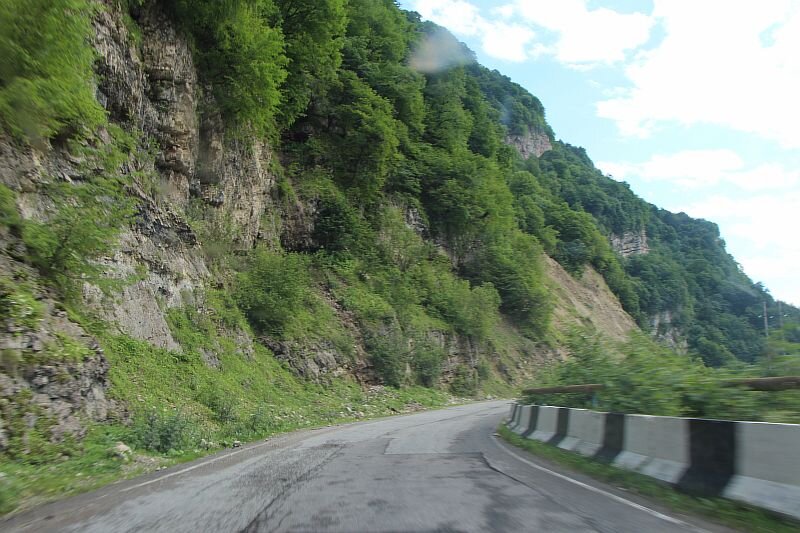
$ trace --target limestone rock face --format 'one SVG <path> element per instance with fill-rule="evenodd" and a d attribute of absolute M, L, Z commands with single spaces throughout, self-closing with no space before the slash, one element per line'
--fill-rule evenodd
<path fill-rule="evenodd" d="M 276 341 L 269 339 L 260 339 L 272 351 L 277 359 L 287 362 L 294 372 L 310 380 L 319 382 L 325 375 L 334 376 L 342 375 L 348 370 L 357 370 L 348 368 L 350 364 L 339 350 L 329 341 L 318 341 L 310 343 L 286 342 Z"/>
<path fill-rule="evenodd" d="M 99 78 L 98 97 L 115 121 L 128 130 L 140 132 L 154 146 L 153 154 L 141 154 L 129 163 L 130 170 L 155 176 L 158 183 L 136 189 L 141 209 L 133 226 L 121 236 L 118 252 L 103 261 L 110 278 L 138 280 L 124 285 L 117 297 L 108 298 L 97 287 L 85 286 L 84 293 L 87 302 L 106 318 L 118 324 L 122 332 L 160 347 L 181 350 L 170 333 L 163 309 L 196 304 L 210 277 L 199 239 L 227 239 L 234 248 L 245 250 L 253 247 L 262 234 L 262 218 L 270 203 L 269 193 L 275 181 L 270 171 L 272 151 L 260 140 L 244 138 L 229 140 L 210 88 L 200 85 L 190 44 L 175 28 L 164 13 L 151 3 L 133 14 L 142 34 L 138 42 L 130 35 L 120 11 L 112 6 L 98 15 L 95 25 Z M 201 212 L 201 224 L 210 231 L 205 236 L 198 236 L 187 218 L 186 212 Z M 192 209 L 192 201 L 199 202 L 202 209 Z"/>
<path fill-rule="evenodd" d="M 190 44 L 171 24 L 168 17 L 155 6 L 150 5 L 139 10 L 137 21 L 142 33 L 141 46 L 135 47 L 118 9 L 105 10 L 97 20 L 95 45 L 100 54 L 98 69 L 103 80 L 99 88 L 100 100 L 116 120 L 143 132 L 158 144 L 154 164 L 163 181 L 157 198 L 164 203 L 184 210 L 193 197 L 213 207 L 217 224 L 224 222 L 240 249 L 251 248 L 260 233 L 261 216 L 269 202 L 269 192 L 275 181 L 270 169 L 273 151 L 262 141 L 245 137 L 229 140 L 210 88 L 200 85 Z"/>
<path fill-rule="evenodd" d="M 0 452 L 6 447 L 10 437 L 21 437 L 24 443 L 27 431 L 35 427 L 38 419 L 44 418 L 52 441 L 59 441 L 69 435 L 79 438 L 85 434 L 84 420 L 104 421 L 119 411 L 117 404 L 107 397 L 109 364 L 96 340 L 78 325 L 70 320 L 45 291 L 37 291 L 32 294 L 41 310 L 36 320 L 21 320 L 12 316 L 0 316 Z M 14 279 L 31 279 L 36 274 L 28 267 L 14 265 L 0 253 L 0 271 Z M 24 425 L 13 423 L 22 418 Z"/>
<path fill-rule="evenodd" d="M 515 147 L 523 158 L 527 159 L 532 156 L 539 157 L 546 152 L 552 149 L 552 145 L 549 138 L 545 132 L 532 132 L 525 135 L 508 135 L 505 140 L 506 144 Z"/>
<path fill-rule="evenodd" d="M 671 348 L 679 353 L 688 353 L 688 344 L 685 337 L 677 327 L 673 325 L 674 318 L 672 310 L 658 312 L 650 318 L 650 324 L 652 335 L 665 343 Z"/>
<path fill-rule="evenodd" d="M 647 240 L 647 236 L 644 229 L 637 232 L 625 232 L 621 235 L 612 235 L 610 239 L 612 247 L 615 251 L 624 257 L 649 253 L 649 248 Z"/>

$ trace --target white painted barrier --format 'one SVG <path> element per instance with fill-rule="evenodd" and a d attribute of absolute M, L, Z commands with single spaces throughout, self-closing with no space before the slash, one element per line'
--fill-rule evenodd
<path fill-rule="evenodd" d="M 633 470 L 669 483 L 677 483 L 689 465 L 689 433 L 687 419 L 680 418 L 640 415 L 626 415 L 624 433 L 623 450 L 614 461 L 614 465 Z"/>
<path fill-rule="evenodd" d="M 517 402 L 513 403 L 512 402 L 509 413 L 508 420 L 509 421 L 513 419 L 516 412 L 516 411 L 520 406 Z"/>
<path fill-rule="evenodd" d="M 642 415 L 626 415 L 547 406 L 517 406 L 508 425 L 516 433 L 531 439 L 551 443 L 563 449 L 577 452 L 664 481 L 693 494 L 724 497 L 764 508 L 800 520 L 800 425 L 725 421 Z"/>
<path fill-rule="evenodd" d="M 518 404 L 514 404 L 518 407 L 512 412 L 512 417 L 510 422 L 508 425 L 509 429 L 514 430 L 518 424 L 520 418 L 521 410 L 523 406 Z"/>
<path fill-rule="evenodd" d="M 520 435 L 527 431 L 529 425 L 530 417 L 532 406 L 528 405 L 521 407 L 519 415 L 517 425 L 511 430 L 516 434 Z"/>
<path fill-rule="evenodd" d="M 560 448 L 580 453 L 587 456 L 593 456 L 602 448 L 603 443 L 606 413 L 602 413 L 583 409 L 571 409 L 568 424 L 567 437 L 558 444 Z"/>
<path fill-rule="evenodd" d="M 544 406 L 539 406 L 538 421 L 536 429 L 528 438 L 545 442 L 551 439 L 555 434 L 557 429 L 558 407 Z"/>
<path fill-rule="evenodd" d="M 724 491 L 725 497 L 745 502 L 788 515 L 800 518 L 800 424 L 778 424 L 753 422 L 736 424 L 737 438 L 735 474 Z"/>

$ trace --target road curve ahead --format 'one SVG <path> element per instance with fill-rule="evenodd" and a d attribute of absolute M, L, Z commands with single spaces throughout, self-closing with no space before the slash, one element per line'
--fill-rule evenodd
<path fill-rule="evenodd" d="M 349 532 L 537 532 L 640 532 L 724 530 L 686 517 L 677 518 L 647 502 L 633 501 L 623 492 L 546 465 L 492 436 L 508 409 L 508 402 L 485 402 L 446 409 L 282 436 L 128 481 L 40 508 L 0 524 L 0 530 L 25 531 L 126 532 Z"/>

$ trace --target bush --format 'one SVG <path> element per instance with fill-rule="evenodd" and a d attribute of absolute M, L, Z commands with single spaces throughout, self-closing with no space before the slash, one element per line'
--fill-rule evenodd
<path fill-rule="evenodd" d="M 256 411 L 250 414 L 242 423 L 237 430 L 239 434 L 251 436 L 262 435 L 274 431 L 279 427 L 270 411 L 262 406 L 258 406 Z"/>
<path fill-rule="evenodd" d="M 216 420 L 222 424 L 227 424 L 236 420 L 236 403 L 234 399 L 227 394 L 227 392 L 213 386 L 209 386 L 200 391 L 197 396 L 197 401 L 207 406 L 213 413 Z"/>
<path fill-rule="evenodd" d="M 356 209 L 352 207 L 342 194 L 327 194 L 319 198 L 315 217 L 312 238 L 317 248 L 329 252 L 355 252 L 365 239 L 365 226 Z"/>
<path fill-rule="evenodd" d="M 103 276 L 104 268 L 93 260 L 112 250 L 123 225 L 131 212 L 131 202 L 123 197 L 118 189 L 93 185 L 75 187 L 70 185 L 51 187 L 48 193 L 57 203 L 57 210 L 52 218 L 44 223 L 26 221 L 23 227 L 22 234 L 32 264 L 37 267 L 43 276 L 52 281 L 64 294 L 68 293 L 84 280 L 95 281 Z"/>
<path fill-rule="evenodd" d="M 616 348 L 594 336 L 574 331 L 568 342 L 571 357 L 540 377 L 536 386 L 547 386 L 598 383 L 606 386 L 595 395 L 589 393 L 534 395 L 525 399 L 532 403 L 546 403 L 570 407 L 595 408 L 605 411 L 670 416 L 681 416 L 749 420 L 763 420 L 767 398 L 764 393 L 721 386 L 721 381 L 753 374 L 749 365 L 719 369 L 707 368 L 701 360 L 674 353 L 643 335 L 635 335 L 626 343 Z"/>
<path fill-rule="evenodd" d="M 460 364 L 456 369 L 454 376 L 450 384 L 450 390 L 455 396 L 469 397 L 476 396 L 478 389 L 478 377 L 474 369 L 468 367 Z"/>
<path fill-rule="evenodd" d="M 427 387 L 432 387 L 436 386 L 441 375 L 442 365 L 445 355 L 442 349 L 429 340 L 425 339 L 417 342 L 411 355 L 411 359 L 410 363 L 415 375 L 417 384 Z"/>
<path fill-rule="evenodd" d="M 488 339 L 492 334 L 500 319 L 499 311 L 500 297 L 491 282 L 471 288 L 469 282 L 460 279 L 450 272 L 442 269 L 433 269 L 423 266 L 415 272 L 418 283 L 422 285 L 425 296 L 425 303 L 433 315 L 441 318 L 450 325 L 459 333 L 480 341 Z"/>
<path fill-rule="evenodd" d="M 12 320 L 16 326 L 20 326 L 32 330 L 38 329 L 38 326 L 43 316 L 44 310 L 44 305 L 36 299 L 28 287 L 18 281 L 4 277 L 0 277 L 0 316 Z"/>
<path fill-rule="evenodd" d="M 305 255 L 295 253 L 281 254 L 260 248 L 252 253 L 246 270 L 238 276 L 238 282 L 235 294 L 236 301 L 256 331 L 265 334 L 280 336 L 292 320 L 303 313 L 310 295 L 311 278 L 309 272 L 309 260 Z"/>
<path fill-rule="evenodd" d="M 408 361 L 408 350 L 404 350 L 405 340 L 398 330 L 390 329 L 389 331 L 377 332 L 372 332 L 367 335 L 365 343 L 376 373 L 386 385 L 397 387 L 401 386 L 405 380 L 405 374 Z"/>
<path fill-rule="evenodd" d="M 134 446 L 154 452 L 163 453 L 172 453 L 186 449 L 193 444 L 194 436 L 191 430 L 192 422 L 185 414 L 178 410 L 167 412 L 160 412 L 154 409 L 135 417 L 131 429 L 131 441 Z"/>
<path fill-rule="evenodd" d="M 14 192 L 3 184 L 0 184 L 0 226 L 4 226 L 18 232 L 22 225 L 22 221 L 16 206 Z"/>
<path fill-rule="evenodd" d="M 534 237 L 520 233 L 513 233 L 507 241 L 499 240 L 485 246 L 468 266 L 468 274 L 474 281 L 489 282 L 496 289 L 501 298 L 500 310 L 515 320 L 527 334 L 534 336 L 543 336 L 549 324 L 551 306 L 544 283 L 540 247 Z"/>

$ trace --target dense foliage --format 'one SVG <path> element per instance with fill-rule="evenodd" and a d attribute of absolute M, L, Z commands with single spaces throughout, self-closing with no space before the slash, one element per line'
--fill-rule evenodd
<path fill-rule="evenodd" d="M 626 413 L 796 423 L 800 422 L 800 391 L 766 392 L 723 386 L 724 381 L 736 378 L 786 374 L 793 375 L 800 369 L 795 358 L 790 357 L 771 362 L 764 360 L 755 365 L 738 363 L 717 369 L 708 368 L 702 360 L 675 354 L 643 336 L 635 336 L 623 345 L 615 346 L 594 335 L 575 330 L 568 342 L 572 357 L 568 360 L 555 366 L 538 377 L 536 387 L 593 383 L 604 384 L 604 389 L 594 393 L 582 393 L 531 395 L 525 400 L 532 403 L 557 405 Z"/>
<path fill-rule="evenodd" d="M 56 135 L 71 129 L 93 128 L 103 122 L 104 114 L 94 95 L 91 83 L 94 52 L 88 42 L 91 31 L 92 4 L 86 0 L 4 0 L 0 18 L 0 124 L 16 136 L 35 140 Z"/>
<path fill-rule="evenodd" d="M 674 329 L 687 339 L 689 350 L 711 365 L 718 366 L 736 359 L 752 362 L 764 352 L 766 345 L 760 326 L 763 303 L 767 304 L 771 315 L 775 314 L 776 302 L 763 286 L 752 282 L 727 252 L 716 224 L 659 209 L 639 199 L 626 185 L 602 175 L 593 165 L 583 150 L 558 143 L 537 162 L 541 184 L 556 197 L 563 200 L 569 209 L 555 212 L 545 209 L 545 220 L 560 232 L 554 255 L 569 271 L 587 262 L 601 272 L 626 309 L 646 328 L 653 326 L 656 333 L 665 334 Z M 611 252 L 605 235 L 623 236 L 626 232 L 646 234 L 650 252 L 631 256 L 623 260 Z"/>
<path fill-rule="evenodd" d="M 390 1 L 315 2 L 274 0 L 215 2 L 200 0 L 172 0 L 170 4 L 179 20 L 193 33 L 203 69 L 218 91 L 218 98 L 232 120 L 251 123 L 261 132 L 283 135 L 285 149 L 297 163 L 290 178 L 297 183 L 324 168 L 342 193 L 324 195 L 315 230 L 318 249 L 360 256 L 381 224 L 362 208 L 390 200 L 418 210 L 429 224 L 431 236 L 447 248 L 457 273 L 475 284 L 491 283 L 501 296 L 500 309 L 531 335 L 546 335 L 549 308 L 537 260 L 542 249 L 577 277 L 588 264 L 601 273 L 626 310 L 644 326 L 661 335 L 686 338 L 689 350 L 714 366 L 738 359 L 753 361 L 767 346 L 758 327 L 761 301 L 774 308 L 774 299 L 759 285 L 752 284 L 726 252 L 715 225 L 662 211 L 641 200 L 625 184 L 601 175 L 583 149 L 554 140 L 540 101 L 502 74 L 477 65 L 472 54 L 443 29 L 399 9 Z M 507 135 L 548 137 L 554 147 L 541 157 L 525 160 L 502 142 Z M 611 249 L 609 237 L 645 233 L 651 253 L 622 258 Z"/>

